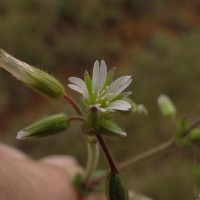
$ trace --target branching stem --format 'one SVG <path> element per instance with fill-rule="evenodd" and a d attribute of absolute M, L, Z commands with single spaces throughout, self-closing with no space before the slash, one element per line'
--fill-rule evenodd
<path fill-rule="evenodd" d="M 151 158 L 151 157 L 161 153 L 163 153 L 176 146 L 174 140 L 175 139 L 171 139 L 153 148 L 142 153 L 131 158 L 127 160 L 121 164 L 119 165 L 119 169 L 122 170 L 126 169 L 126 168 L 130 167 L 130 166 L 145 160 Z"/>
<path fill-rule="evenodd" d="M 83 115 L 82 111 L 73 98 L 66 94 L 65 93 L 64 98 L 73 108 L 77 113 L 77 114 L 82 115 Z"/>
<path fill-rule="evenodd" d="M 155 147 L 140 154 L 135 156 L 124 162 L 120 164 L 119 165 L 118 169 L 121 170 L 123 170 L 133 165 L 150 158 L 161 153 L 164 153 L 168 151 L 168 150 L 173 148 L 177 146 L 176 145 L 173 138 Z M 102 181 L 103 181 L 106 176 L 106 174 L 105 174 L 100 177 L 96 178 L 98 179 L 93 180 L 89 183 L 88 184 L 88 189 L 92 190 L 94 188 Z"/>
<path fill-rule="evenodd" d="M 79 116 L 70 116 L 68 119 L 68 121 L 79 121 L 84 122 L 85 120 L 83 117 L 78 115 Z"/>

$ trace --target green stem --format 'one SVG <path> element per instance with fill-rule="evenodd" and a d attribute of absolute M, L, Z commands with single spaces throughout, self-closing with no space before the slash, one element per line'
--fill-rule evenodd
<path fill-rule="evenodd" d="M 167 141 L 149 150 L 131 158 L 127 160 L 121 164 L 119 165 L 119 169 L 123 170 L 128 167 L 130 167 L 130 166 L 145 160 L 150 158 L 161 153 L 164 153 L 170 149 L 176 146 L 175 145 L 174 139 L 171 139 Z"/>
<path fill-rule="evenodd" d="M 171 139 L 159 145 L 144 152 L 129 159 L 120 164 L 119 165 L 118 169 L 121 170 L 123 170 L 131 166 L 140 162 L 148 159 L 151 158 L 156 155 L 160 155 L 160 153 L 164 153 L 168 152 L 168 151 L 176 146 L 174 140 L 175 139 Z M 105 179 L 106 175 L 107 174 L 105 174 L 88 183 L 88 187 L 91 191 L 100 183 Z"/>
<path fill-rule="evenodd" d="M 84 122 L 85 120 L 83 117 L 78 115 L 79 116 L 70 116 L 68 119 L 68 121 L 79 121 Z"/>
<path fill-rule="evenodd" d="M 86 170 L 84 178 L 84 182 L 87 183 L 89 179 L 90 179 L 92 174 L 96 168 L 99 160 L 99 146 L 97 142 L 91 141 L 93 142 L 87 142 L 88 157 L 87 162 Z"/>

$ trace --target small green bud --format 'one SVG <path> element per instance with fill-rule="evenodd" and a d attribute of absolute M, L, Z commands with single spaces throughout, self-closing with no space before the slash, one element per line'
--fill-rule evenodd
<path fill-rule="evenodd" d="M 123 98 L 123 99 L 131 104 L 131 109 L 127 112 L 131 113 L 135 113 L 148 115 L 148 111 L 144 105 L 142 104 L 138 104 L 131 99 L 126 97 Z M 127 92 L 123 94 L 130 96 L 128 95 L 131 94 L 131 92 Z"/>
<path fill-rule="evenodd" d="M 176 109 L 174 105 L 171 100 L 170 100 L 168 96 L 164 95 L 160 95 L 158 98 L 158 102 L 161 112 L 164 115 L 162 116 L 169 117 L 173 117 L 176 113 Z"/>
<path fill-rule="evenodd" d="M 192 144 L 189 140 L 188 138 L 184 137 L 182 138 L 176 138 L 176 144 L 181 147 L 187 148 L 192 146 Z"/>
<path fill-rule="evenodd" d="M 193 143 L 200 143 L 200 128 L 196 128 L 192 130 L 188 133 L 187 138 L 189 138 L 187 139 Z"/>
<path fill-rule="evenodd" d="M 107 177 L 106 182 L 106 194 L 108 198 L 108 200 L 127 200 L 129 199 L 128 194 L 128 189 L 126 183 L 122 174 L 118 173 L 114 173 L 110 172 Z"/>
<path fill-rule="evenodd" d="M 116 124 L 111 120 L 109 119 L 104 119 L 102 118 L 100 122 L 100 127 L 102 130 L 102 134 L 104 134 L 106 136 L 123 136 L 123 137 L 127 136 L 125 132 Z M 104 132 L 105 131 L 107 132 Z"/>
<path fill-rule="evenodd" d="M 56 79 L 52 76 L 45 72 L 37 68 L 31 66 L 26 63 L 19 60 L 13 57 L 4 51 L 4 50 L 0 49 L 0 66 L 10 73 L 29 87 L 43 95 L 51 98 L 55 99 L 59 98 L 63 96 L 65 91 L 63 85 Z"/>
<path fill-rule="evenodd" d="M 69 127 L 69 123 L 68 118 L 65 114 L 57 114 L 37 121 L 29 126 L 18 132 L 16 139 L 36 138 L 43 137 L 51 135 L 56 134 L 65 130 Z"/>

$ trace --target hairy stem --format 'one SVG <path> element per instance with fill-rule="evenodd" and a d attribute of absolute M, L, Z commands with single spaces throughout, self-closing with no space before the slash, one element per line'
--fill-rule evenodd
<path fill-rule="evenodd" d="M 88 157 L 87 162 L 86 170 L 84 178 L 84 181 L 87 185 L 88 180 L 90 179 L 92 174 L 96 168 L 99 160 L 99 146 L 97 142 L 87 142 Z"/>
<path fill-rule="evenodd" d="M 70 116 L 68 119 L 68 121 L 79 121 L 84 122 L 85 120 L 83 117 L 78 115 L 79 116 Z"/>
<path fill-rule="evenodd" d="M 82 115 L 83 115 L 82 111 L 73 98 L 66 94 L 65 93 L 64 98 L 73 108 L 77 113 L 77 114 Z"/>

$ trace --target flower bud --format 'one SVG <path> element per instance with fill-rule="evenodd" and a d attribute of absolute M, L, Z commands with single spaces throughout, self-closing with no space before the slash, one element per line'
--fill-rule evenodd
<path fill-rule="evenodd" d="M 18 132 L 16 139 L 36 138 L 43 137 L 51 135 L 56 134 L 65 130 L 69 127 L 69 123 L 68 118 L 65 114 L 59 114 L 51 116 L 37 121 L 29 126 Z"/>
<path fill-rule="evenodd" d="M 37 68 L 31 66 L 26 63 L 19 60 L 13 57 L 1 49 L 0 52 L 0 66 L 10 73 L 29 87 L 43 95 L 51 98 L 55 99 L 59 98 L 63 96 L 65 91 L 63 85 L 56 79 L 52 76 L 45 72 Z"/>
<path fill-rule="evenodd" d="M 196 128 L 192 130 L 188 133 L 187 138 L 189 138 L 187 139 L 193 143 L 200 143 L 200 128 Z"/>
<path fill-rule="evenodd" d="M 108 200 L 128 200 L 128 189 L 124 179 L 122 175 L 123 174 L 110 172 L 107 177 L 106 182 L 106 194 L 108 198 Z"/>
<path fill-rule="evenodd" d="M 165 95 L 160 95 L 158 99 L 158 103 L 162 114 L 164 115 L 162 116 L 169 117 L 173 117 L 176 113 L 176 109 L 174 105 L 170 99 Z"/>

